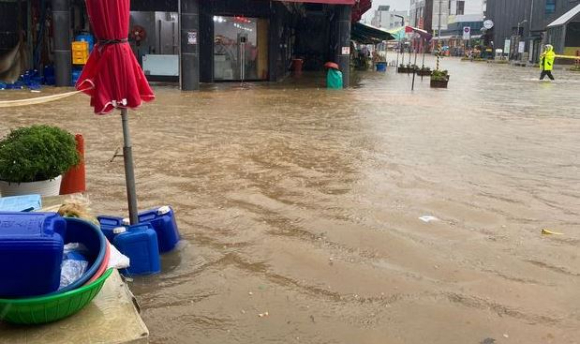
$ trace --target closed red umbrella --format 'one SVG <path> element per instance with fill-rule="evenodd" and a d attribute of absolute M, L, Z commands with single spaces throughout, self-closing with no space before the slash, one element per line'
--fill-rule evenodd
<path fill-rule="evenodd" d="M 326 63 L 325 63 L 324 67 L 329 69 L 333 69 L 340 70 L 340 69 L 339 65 L 333 62 L 328 62 Z"/>
<path fill-rule="evenodd" d="M 75 87 L 91 96 L 91 104 L 96 114 L 105 114 L 117 108 L 136 108 L 144 101 L 150 101 L 154 99 L 154 95 L 132 51 L 128 41 L 130 10 L 130 0 L 87 0 L 86 4 L 89 17 L 97 42 Z"/>
<path fill-rule="evenodd" d="M 141 105 L 143 101 L 150 101 L 154 99 L 154 95 L 132 51 L 128 41 L 130 10 L 130 0 L 86 0 L 87 11 L 97 42 L 77 83 L 76 88 L 91 96 L 91 104 L 96 114 L 104 114 L 120 108 L 122 117 L 124 138 L 124 157 L 130 218 L 132 224 L 137 223 L 137 206 L 131 143 L 128 124 L 127 108 L 133 109 Z"/>

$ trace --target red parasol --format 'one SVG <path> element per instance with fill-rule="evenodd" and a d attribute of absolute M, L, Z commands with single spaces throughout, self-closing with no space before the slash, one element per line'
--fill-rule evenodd
<path fill-rule="evenodd" d="M 130 10 L 130 0 L 87 0 L 86 4 L 89 17 L 97 42 L 77 83 L 76 88 L 91 96 L 91 105 L 97 114 L 107 113 L 116 108 L 135 108 L 141 105 L 142 101 L 150 101 L 154 99 L 154 95 L 134 55 L 128 42 Z"/>
<path fill-rule="evenodd" d="M 137 204 L 131 142 L 129 128 L 127 110 L 129 108 L 133 109 L 141 105 L 142 101 L 150 101 L 154 99 L 154 95 L 134 55 L 128 42 L 130 10 L 130 0 L 86 0 L 87 11 L 97 42 L 77 83 L 76 88 L 91 96 L 91 104 L 96 114 L 104 114 L 116 109 L 121 109 L 124 139 L 124 146 L 123 151 L 129 210 L 131 225 L 138 222 Z"/>
<path fill-rule="evenodd" d="M 340 70 L 340 69 L 339 65 L 333 62 L 328 62 L 326 63 L 325 63 L 324 67 L 329 69 L 333 69 Z"/>

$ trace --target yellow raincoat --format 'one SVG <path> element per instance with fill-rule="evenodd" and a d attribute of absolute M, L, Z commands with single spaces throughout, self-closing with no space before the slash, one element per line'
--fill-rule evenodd
<path fill-rule="evenodd" d="M 541 62 L 540 65 L 541 70 L 546 71 L 552 71 L 553 69 L 554 63 L 556 56 L 555 51 L 554 53 L 553 48 L 551 45 L 547 45 L 545 51 L 541 54 L 540 59 Z"/>

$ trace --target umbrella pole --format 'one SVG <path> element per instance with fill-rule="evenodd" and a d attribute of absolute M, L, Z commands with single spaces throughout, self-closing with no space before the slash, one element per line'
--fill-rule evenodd
<path fill-rule="evenodd" d="M 127 109 L 121 109 L 122 124 L 123 128 L 124 144 L 123 151 L 125 170 L 127 193 L 128 199 L 129 217 L 131 225 L 138 224 L 138 215 L 134 168 L 133 161 L 132 146 L 129 127 L 129 122 Z"/>
<path fill-rule="evenodd" d="M 415 46 L 415 56 L 413 68 L 413 74 L 412 85 L 412 89 L 410 90 L 414 91 L 415 80 L 417 69 L 416 65 L 417 63 L 417 58 L 418 50 L 416 44 Z M 416 43 L 416 39 L 415 42 Z"/>
<path fill-rule="evenodd" d="M 400 48 L 401 41 L 399 38 L 399 43 L 397 47 L 397 51 L 396 66 L 397 70 L 399 66 L 398 64 L 399 60 L 399 56 L 401 47 Z"/>
<path fill-rule="evenodd" d="M 425 58 L 426 44 L 423 44 L 427 42 L 423 41 L 421 42 L 422 56 L 423 54 L 422 59 L 422 68 L 424 68 L 425 64 Z"/>

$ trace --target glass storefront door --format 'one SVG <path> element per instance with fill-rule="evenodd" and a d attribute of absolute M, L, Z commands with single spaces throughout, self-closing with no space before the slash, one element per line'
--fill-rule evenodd
<path fill-rule="evenodd" d="M 214 79 L 226 81 L 263 80 L 267 79 L 268 69 L 268 60 L 267 56 L 268 50 L 267 40 L 268 36 L 268 24 L 267 20 L 263 19 L 240 17 L 230 17 L 214 16 L 215 31 L 214 38 Z"/>

